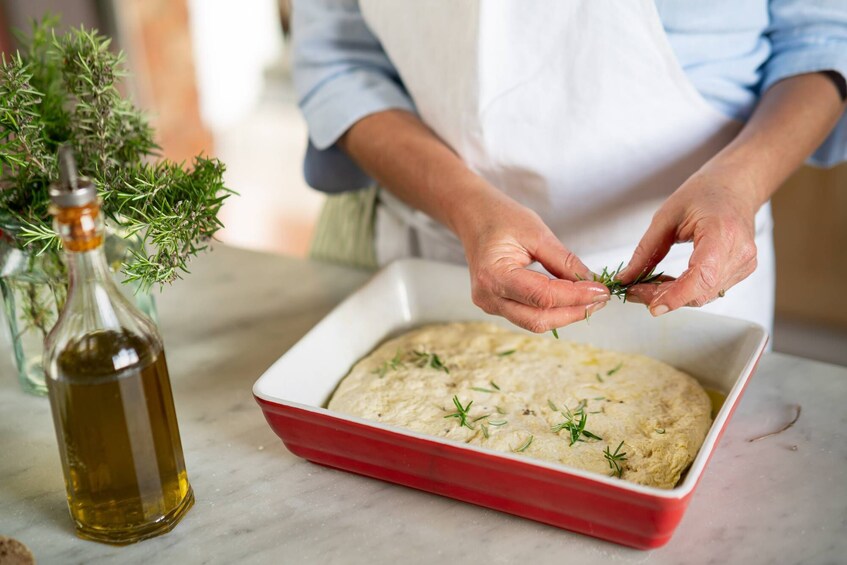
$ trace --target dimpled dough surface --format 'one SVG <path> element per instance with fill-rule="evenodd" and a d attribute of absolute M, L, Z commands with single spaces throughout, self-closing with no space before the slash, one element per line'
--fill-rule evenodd
<path fill-rule="evenodd" d="M 624 480 L 670 490 L 696 455 L 710 426 L 710 399 L 696 380 L 666 364 L 646 356 L 613 352 L 585 345 L 509 331 L 488 323 L 453 323 L 424 326 L 386 342 L 356 364 L 341 383 L 328 404 L 332 410 L 444 438 L 609 475 L 615 474 L 603 451 L 607 448 L 613 453 L 622 440 L 626 459 L 619 462 Z M 552 431 L 554 427 L 566 421 L 568 409 L 578 424 L 580 404 L 586 416 L 584 429 L 603 439 L 597 440 L 584 435 L 572 446 L 569 430 Z M 468 427 L 462 426 L 459 418 L 446 416 L 457 413 L 453 396 L 467 409 Z"/>

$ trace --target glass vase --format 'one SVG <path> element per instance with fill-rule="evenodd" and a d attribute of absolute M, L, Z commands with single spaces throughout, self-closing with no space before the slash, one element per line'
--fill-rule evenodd
<path fill-rule="evenodd" d="M 21 388 L 26 392 L 37 395 L 45 395 L 47 391 L 42 360 L 44 339 L 52 328 L 63 306 L 67 293 L 67 271 L 58 253 L 48 252 L 39 255 L 27 254 L 0 240 L 0 292 L 2 296 L 8 337 Z M 124 277 L 120 270 L 121 264 L 133 249 L 140 249 L 141 243 L 137 236 L 125 237 L 112 232 L 106 234 L 105 243 L 106 256 L 114 276 L 119 283 L 124 283 Z M 139 288 L 137 283 L 120 284 L 121 290 L 140 310 L 154 321 L 158 322 L 154 298 L 150 292 Z"/>

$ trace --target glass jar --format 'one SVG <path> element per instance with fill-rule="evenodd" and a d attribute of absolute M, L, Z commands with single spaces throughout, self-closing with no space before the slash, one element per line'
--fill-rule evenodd
<path fill-rule="evenodd" d="M 67 296 L 67 269 L 59 253 L 26 254 L 0 238 L 0 285 L 6 322 L 5 326 L 21 388 L 26 392 L 37 395 L 46 395 L 47 391 L 42 358 L 44 340 L 55 323 Z M 138 235 L 128 236 L 119 229 L 107 229 L 104 247 L 109 267 L 118 283 L 123 283 L 125 278 L 120 271 L 121 264 L 133 250 L 141 251 L 141 241 Z M 141 290 L 136 282 L 119 284 L 123 294 L 154 322 L 158 321 L 154 297 L 149 291 Z"/>

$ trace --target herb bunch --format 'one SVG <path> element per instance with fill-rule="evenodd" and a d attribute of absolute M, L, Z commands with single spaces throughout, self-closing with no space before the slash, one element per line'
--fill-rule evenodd
<path fill-rule="evenodd" d="M 123 272 L 143 288 L 176 280 L 187 272 L 187 262 L 204 250 L 221 224 L 217 217 L 223 202 L 232 192 L 223 185 L 224 165 L 218 160 L 197 155 L 190 167 L 165 160 L 151 162 L 159 150 L 145 116 L 117 90 L 117 83 L 125 74 L 123 54 L 111 51 L 109 38 L 82 27 L 58 36 L 55 31 L 59 18 L 47 17 L 34 23 L 29 37 L 18 37 L 23 47 L 16 55 L 0 60 L 0 230 L 6 243 L 31 255 L 58 254 L 62 243 L 50 225 L 48 186 L 58 177 L 57 148 L 66 142 L 74 148 L 79 171 L 96 185 L 108 225 L 141 238 L 143 245 L 122 263 Z"/>

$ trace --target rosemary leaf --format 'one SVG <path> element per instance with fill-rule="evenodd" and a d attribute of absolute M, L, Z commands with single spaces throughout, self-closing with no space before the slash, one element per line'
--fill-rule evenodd
<path fill-rule="evenodd" d="M 515 452 L 522 452 L 526 450 L 531 444 L 534 438 L 535 437 L 531 434 L 530 434 L 526 441 L 517 448 L 512 450 Z"/>
<path fill-rule="evenodd" d="M 607 372 L 607 376 L 611 376 L 617 372 L 622 368 L 623 364 L 622 362 L 615 367 Z"/>

